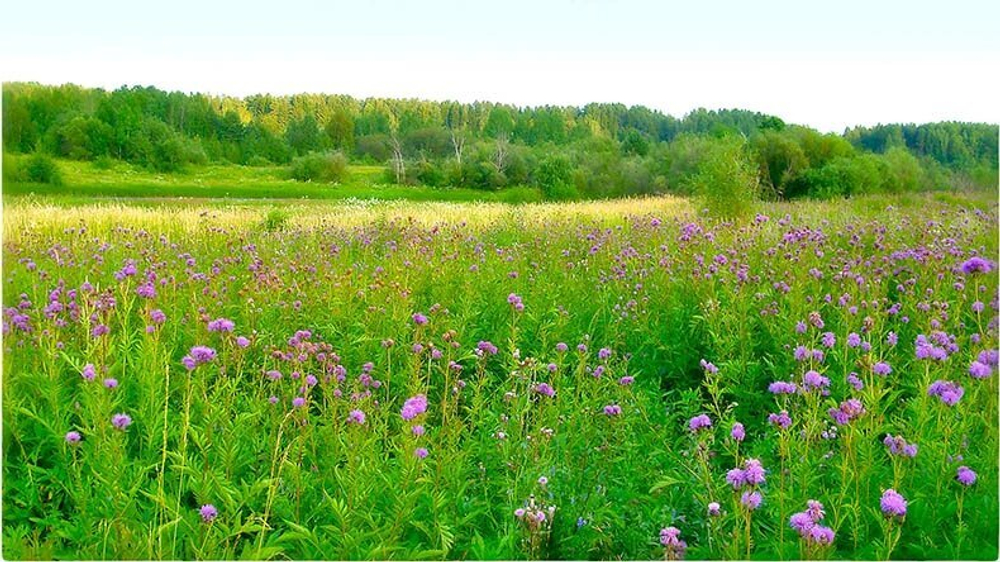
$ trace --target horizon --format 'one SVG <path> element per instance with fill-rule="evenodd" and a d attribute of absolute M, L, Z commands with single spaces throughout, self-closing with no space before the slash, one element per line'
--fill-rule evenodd
<path fill-rule="evenodd" d="M 547 107 L 571 108 L 579 110 L 592 103 L 599 104 L 616 104 L 621 102 L 611 101 L 589 102 L 581 104 L 559 104 L 549 103 L 525 105 L 490 99 L 460 100 L 447 98 L 435 99 L 407 96 L 361 96 L 340 92 L 318 91 L 300 91 L 288 93 L 256 92 L 239 95 L 224 93 L 163 88 L 155 84 L 129 84 L 125 83 L 109 87 L 81 84 L 72 82 L 50 83 L 35 81 L 5 80 L 1 84 L 31 84 L 46 87 L 55 87 L 72 86 L 84 89 L 94 89 L 109 92 L 122 88 L 152 88 L 169 93 L 178 92 L 187 96 L 202 95 L 217 98 L 230 98 L 242 100 L 256 96 L 269 95 L 278 97 L 311 96 L 347 96 L 359 101 L 373 99 L 414 100 L 433 103 L 446 103 L 453 102 L 463 104 L 485 103 L 498 105 L 511 106 L 519 110 Z M 1000 122 L 982 121 L 962 121 L 951 119 L 936 121 L 903 121 L 848 125 L 842 131 L 828 131 L 815 128 L 808 124 L 790 121 L 780 115 L 745 107 L 695 107 L 683 113 L 668 113 L 658 109 L 640 104 L 623 104 L 627 107 L 645 107 L 681 121 L 692 113 L 701 110 L 712 112 L 737 111 L 746 111 L 779 118 L 787 125 L 814 128 L 825 134 L 834 134 L 841 135 L 851 129 L 895 125 L 905 126 L 910 125 L 917 126 L 938 123 L 968 123 L 1000 126 Z"/>
<path fill-rule="evenodd" d="M 563 0 L 538 5 L 522 0 L 494 9 L 445 0 L 417 5 L 388 0 L 360 3 L 319 3 L 308 0 L 293 0 L 274 10 L 184 0 L 152 18 L 121 0 L 86 5 L 58 2 L 41 14 L 24 4 L 10 7 L 0 39 L 0 65 L 3 82 L 69 83 L 112 90 L 123 84 L 151 85 L 162 90 L 236 97 L 306 93 L 341 94 L 363 99 L 370 97 L 462 102 L 485 101 L 528 107 L 548 105 L 581 107 L 590 102 L 644 106 L 678 118 L 697 109 L 747 109 L 826 132 L 840 133 L 852 127 L 891 123 L 1000 122 L 1000 110 L 995 102 L 1000 41 L 991 24 L 1000 19 L 1000 7 L 994 3 L 967 0 L 944 7 L 930 3 L 885 2 L 875 5 L 858 0 L 835 6 L 802 6 L 789 0 L 777 0 L 758 6 L 719 1 L 697 6 L 669 6 L 646 0 L 613 1 Z"/>

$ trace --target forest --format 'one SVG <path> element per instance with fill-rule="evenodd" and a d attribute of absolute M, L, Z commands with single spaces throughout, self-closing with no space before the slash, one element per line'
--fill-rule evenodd
<path fill-rule="evenodd" d="M 489 102 L 467 103 L 312 94 L 235 97 L 165 91 L 152 87 L 124 87 L 111 91 L 70 85 L 3 84 L 3 153 L 30 156 L 4 167 L 4 180 L 17 182 L 58 183 L 51 157 L 93 162 L 97 166 L 110 166 L 116 159 L 159 173 L 179 172 L 209 163 L 249 166 L 286 166 L 289 179 L 337 184 L 354 164 L 385 166 L 385 184 L 496 190 L 513 186 L 532 186 L 550 200 L 603 198 L 662 193 L 689 195 L 730 182 L 729 189 L 750 192 L 763 199 L 828 198 L 870 193 L 894 193 L 944 189 L 995 189 L 998 181 L 998 125 L 981 123 L 891 124 L 847 129 L 841 134 L 825 134 L 806 126 L 787 123 L 779 117 L 740 109 L 714 110 L 696 109 L 680 119 L 643 106 L 594 103 L 579 107 L 521 107 Z"/>

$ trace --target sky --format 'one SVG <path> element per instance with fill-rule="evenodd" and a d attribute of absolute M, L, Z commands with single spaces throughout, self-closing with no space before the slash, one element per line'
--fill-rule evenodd
<path fill-rule="evenodd" d="M 767 113 L 826 132 L 841 132 L 849 126 L 896 122 L 970 121 L 1000 123 L 1000 2 L 954 0 L 949 2 L 846 0 L 836 2 L 784 1 L 495 0 L 490 2 L 438 0 L 227 2 L 176 0 L 143 7 L 136 0 L 13 3 L 4 7 L 0 33 L 0 77 L 4 81 L 34 81 L 50 84 L 71 83 L 111 89 L 124 85 L 151 85 L 162 89 L 243 96 L 256 93 L 286 94 L 308 92 L 471 102 L 479 100 L 528 105 L 583 105 L 590 102 L 616 102 L 650 107 L 679 117 L 696 108 L 742 108 Z"/>

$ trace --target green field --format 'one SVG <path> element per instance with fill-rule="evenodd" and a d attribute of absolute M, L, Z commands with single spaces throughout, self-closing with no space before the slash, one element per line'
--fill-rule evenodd
<path fill-rule="evenodd" d="M 62 185 L 14 182 L 3 182 L 4 196 L 47 196 L 74 202 L 83 202 L 92 198 L 140 199 L 153 198 L 218 199 L 305 199 L 328 200 L 355 199 L 394 199 L 414 201 L 487 201 L 524 202 L 541 200 L 541 193 L 536 189 L 523 187 L 492 191 L 455 188 L 438 188 L 384 184 L 385 168 L 381 166 L 349 165 L 345 182 L 324 184 L 289 180 L 286 166 L 190 165 L 183 172 L 159 173 L 113 159 L 108 168 L 91 162 L 60 159 L 55 162 L 62 178 Z M 4 155 L 15 162 L 24 157 Z"/>
<path fill-rule="evenodd" d="M 997 207 L 994 200 L 946 194 L 797 203 L 754 203 L 749 217 L 723 222 L 700 213 L 701 201 L 667 197 L 517 205 L 489 202 L 189 200 L 7 195 L 4 212 L 3 555 L 8 559 L 660 559 L 993 559 L 998 556 L 997 298 Z M 251 170 L 245 179 L 282 184 L 265 170 Z"/>

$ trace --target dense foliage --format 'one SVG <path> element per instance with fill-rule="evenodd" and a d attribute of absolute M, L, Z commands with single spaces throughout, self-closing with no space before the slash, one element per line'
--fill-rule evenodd
<path fill-rule="evenodd" d="M 778 118 L 744 110 L 694 111 L 680 119 L 640 106 L 589 104 L 583 107 L 521 107 L 485 102 L 470 103 L 372 98 L 361 100 L 341 95 L 250 96 L 243 99 L 163 91 L 150 87 L 121 88 L 112 92 L 78 87 L 7 83 L 3 93 L 3 150 L 13 153 L 45 152 L 60 157 L 86 160 L 113 157 L 166 173 L 207 162 L 228 162 L 246 165 L 291 164 L 295 157 L 338 151 L 354 162 L 386 165 L 386 182 L 494 190 L 513 185 L 536 185 L 553 199 L 659 193 L 689 193 L 697 189 L 701 172 L 732 165 L 716 161 L 727 153 L 718 146 L 741 141 L 755 164 L 756 179 L 744 188 L 772 198 L 848 196 L 861 193 L 913 191 L 946 187 L 997 187 L 997 125 L 944 122 L 919 126 L 897 125 L 852 129 L 841 136 L 787 124 Z"/>
<path fill-rule="evenodd" d="M 903 206 L 904 198 L 827 203 L 751 204 L 757 218 L 736 222 L 709 221 L 674 199 L 522 206 L 363 204 L 268 212 L 236 208 L 38 207 L 18 201 L 4 209 L 3 546 L 8 559 L 517 559 L 521 558 L 994 559 L 998 556 L 997 218 L 995 206 L 977 211 L 944 195 Z M 546 162 L 551 186 L 565 182 L 565 163 Z M 733 166 L 747 166 L 748 156 L 730 149 Z"/>

